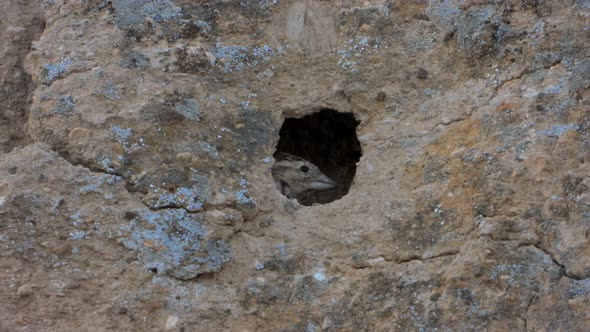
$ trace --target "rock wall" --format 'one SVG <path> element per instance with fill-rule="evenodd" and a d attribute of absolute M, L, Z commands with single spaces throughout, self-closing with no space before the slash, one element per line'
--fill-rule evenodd
<path fill-rule="evenodd" d="M 0 3 L 0 30 L 2 34 L 0 41 L 0 56 L 2 60 L 0 64 L 0 153 L 7 153 L 16 146 L 22 146 L 27 143 L 26 131 L 27 121 L 31 98 L 31 94 L 34 89 L 30 76 L 24 69 L 24 61 L 26 56 L 30 51 L 32 41 L 38 39 L 44 27 L 40 4 L 34 1 L 25 1 L 7 0 Z"/>
<path fill-rule="evenodd" d="M 13 331 L 124 330 L 234 331 L 589 330 L 590 290 L 590 3 L 584 0 L 506 1 L 437 0 L 427 1 L 148 0 L 78 1 L 11 1 L 2 7 L 2 53 L 2 144 L 6 153 L 0 156 L 0 271 L 0 328 Z M 360 123 L 356 130 L 363 151 L 349 194 L 327 205 L 303 206 L 276 191 L 270 170 L 283 119 L 303 116 L 324 109 L 353 113 Z"/>

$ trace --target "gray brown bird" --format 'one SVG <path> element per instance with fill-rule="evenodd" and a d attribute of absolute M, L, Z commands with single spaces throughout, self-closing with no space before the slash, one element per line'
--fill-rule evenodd
<path fill-rule="evenodd" d="M 317 166 L 310 162 L 302 158 L 281 152 L 275 155 L 276 161 L 271 170 L 273 177 L 282 194 L 290 198 L 295 198 L 300 194 L 309 190 L 320 191 L 331 189 L 336 187 L 337 183 L 321 172 Z"/>

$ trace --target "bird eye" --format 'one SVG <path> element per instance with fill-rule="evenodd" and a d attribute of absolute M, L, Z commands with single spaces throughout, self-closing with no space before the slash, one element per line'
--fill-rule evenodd
<path fill-rule="evenodd" d="M 303 165 L 303 166 L 300 167 L 300 171 L 304 172 L 305 173 L 309 171 L 309 170 L 308 166 Z"/>

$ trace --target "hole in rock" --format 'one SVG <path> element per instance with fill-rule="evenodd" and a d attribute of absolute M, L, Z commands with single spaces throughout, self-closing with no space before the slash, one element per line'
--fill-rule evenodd
<path fill-rule="evenodd" d="M 277 186 L 285 196 L 297 199 L 301 205 L 310 206 L 316 203 L 323 204 L 331 202 L 340 198 L 347 194 L 356 172 L 356 165 L 362 154 L 361 146 L 356 135 L 356 128 L 359 123 L 352 113 L 343 113 L 333 110 L 325 109 L 318 112 L 299 118 L 286 118 L 279 132 L 280 137 L 274 154 L 275 162 L 272 168 L 272 174 Z"/>

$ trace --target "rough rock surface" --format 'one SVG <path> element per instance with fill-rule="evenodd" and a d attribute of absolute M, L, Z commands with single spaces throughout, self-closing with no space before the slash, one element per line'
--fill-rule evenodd
<path fill-rule="evenodd" d="M 0 253 L 0 330 L 21 331 L 119 330 L 234 331 L 319 331 L 590 330 L 590 3 L 585 0 L 505 1 L 445 0 L 417 1 L 159 0 L 13 1 L 1 5 L 0 127 Z M 363 151 L 349 194 L 330 204 L 304 207 L 276 192 L 269 167 L 284 117 L 299 117 L 323 109 L 352 112 L 360 122 L 357 132 Z"/>
<path fill-rule="evenodd" d="M 9 0 L 0 2 L 0 56 L 1 60 L 0 67 L 0 153 L 7 153 L 16 146 L 21 146 L 26 143 L 26 127 L 31 94 L 34 89 L 30 76 L 24 69 L 25 57 L 30 51 L 32 41 L 38 39 L 44 27 L 44 22 L 38 1 L 22 1 Z"/>

